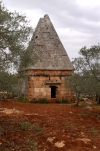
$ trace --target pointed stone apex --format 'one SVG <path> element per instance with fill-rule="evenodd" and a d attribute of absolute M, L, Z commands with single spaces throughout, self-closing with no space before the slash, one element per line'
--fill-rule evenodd
<path fill-rule="evenodd" d="M 71 63 L 66 51 L 65 50 L 58 36 L 50 19 L 48 15 L 47 14 L 42 18 L 40 18 L 40 19 L 33 35 L 32 39 L 30 43 L 30 45 L 35 51 L 39 59 L 38 60 L 34 65 L 29 67 L 31 69 L 36 69 L 57 70 L 73 70 L 73 68 L 72 63 Z"/>
<path fill-rule="evenodd" d="M 49 18 L 49 16 L 50 15 L 46 14 L 45 13 L 44 18 Z"/>

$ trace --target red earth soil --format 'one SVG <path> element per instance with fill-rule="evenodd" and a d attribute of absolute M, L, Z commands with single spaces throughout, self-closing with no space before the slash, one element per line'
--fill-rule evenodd
<path fill-rule="evenodd" d="M 90 107 L 76 107 L 72 104 L 39 104 L 23 103 L 12 100 L 6 100 L 1 102 L 0 103 L 0 151 L 100 151 L 100 106 L 98 105 L 93 105 Z"/>

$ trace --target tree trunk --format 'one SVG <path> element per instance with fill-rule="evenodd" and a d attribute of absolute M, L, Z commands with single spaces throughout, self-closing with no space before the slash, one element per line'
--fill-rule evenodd
<path fill-rule="evenodd" d="M 75 105 L 76 106 L 78 106 L 80 101 L 80 97 L 79 99 L 80 95 L 80 93 L 77 93 L 77 101 Z"/>
<path fill-rule="evenodd" d="M 99 105 L 100 103 L 100 95 L 96 94 L 96 100 L 98 103 Z"/>

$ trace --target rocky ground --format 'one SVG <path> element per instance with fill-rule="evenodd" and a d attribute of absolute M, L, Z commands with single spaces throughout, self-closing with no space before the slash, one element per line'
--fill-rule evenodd
<path fill-rule="evenodd" d="M 76 107 L 72 104 L 39 104 L 23 103 L 12 100 L 6 100 L 1 102 L 0 103 L 0 151 L 100 151 L 100 106 L 98 105 L 90 105 L 87 107 L 84 105 L 77 107 Z"/>

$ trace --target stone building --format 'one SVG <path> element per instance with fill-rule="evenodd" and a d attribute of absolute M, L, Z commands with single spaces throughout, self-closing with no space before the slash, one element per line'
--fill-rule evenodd
<path fill-rule="evenodd" d="M 70 61 L 68 56 L 58 36 L 50 19 L 48 15 L 45 15 L 44 18 L 40 18 L 40 19 L 34 33 L 32 38 L 29 44 L 29 47 L 31 47 L 35 53 L 38 59 L 37 59 L 33 65 L 32 64 L 30 65 L 25 69 L 20 70 L 19 74 L 20 76 L 19 81 L 20 89 L 20 93 L 27 97 L 30 100 L 34 98 L 40 99 L 41 98 L 45 98 L 50 101 L 52 102 L 56 100 L 60 100 L 64 98 L 70 98 L 71 94 L 71 93 L 68 87 L 67 86 L 67 82 L 66 80 L 68 76 L 72 75 L 74 70 L 71 62 Z M 33 57 L 34 59 L 34 54 Z"/>

